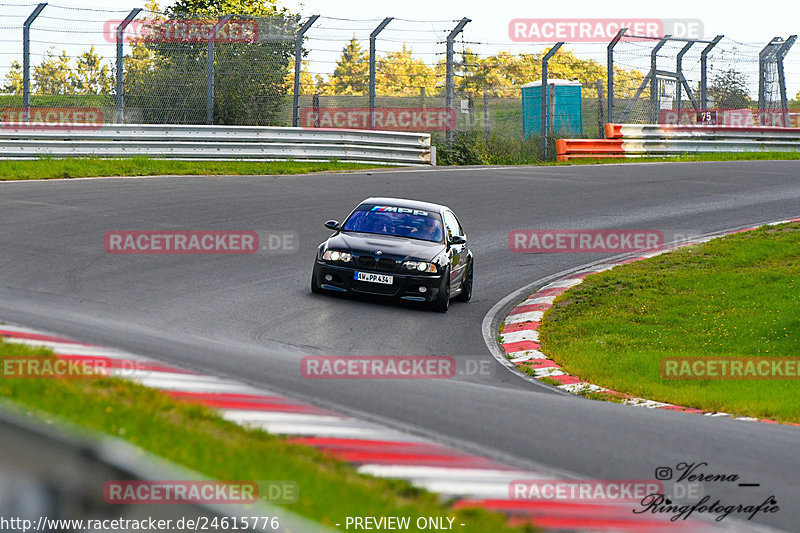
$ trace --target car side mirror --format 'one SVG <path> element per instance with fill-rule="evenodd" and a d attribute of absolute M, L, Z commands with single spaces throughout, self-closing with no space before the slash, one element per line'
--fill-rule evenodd
<path fill-rule="evenodd" d="M 465 237 L 459 235 L 458 235 L 451 236 L 450 241 L 451 245 L 459 245 L 466 244 L 467 241 Z"/>
<path fill-rule="evenodd" d="M 338 221 L 332 220 L 330 220 L 325 222 L 325 227 L 332 230 L 336 231 L 340 230 L 340 229 Z"/>

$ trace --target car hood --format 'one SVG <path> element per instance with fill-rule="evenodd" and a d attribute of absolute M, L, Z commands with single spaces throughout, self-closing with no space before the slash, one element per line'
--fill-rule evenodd
<path fill-rule="evenodd" d="M 327 248 L 343 251 L 350 251 L 357 254 L 367 253 L 371 255 L 378 251 L 383 252 L 383 257 L 399 260 L 415 260 L 432 261 L 445 247 L 443 243 L 432 242 L 402 237 L 357 233 L 341 232 L 330 237 L 327 241 Z"/>

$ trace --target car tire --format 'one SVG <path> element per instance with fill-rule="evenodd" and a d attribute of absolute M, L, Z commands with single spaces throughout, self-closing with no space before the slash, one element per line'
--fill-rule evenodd
<path fill-rule="evenodd" d="M 469 265 L 461 285 L 461 291 L 456 298 L 460 301 L 467 302 L 471 300 L 473 288 L 473 267 L 474 259 Z"/>
<path fill-rule="evenodd" d="M 317 279 L 317 270 L 316 266 L 315 266 L 312 273 L 311 286 L 311 292 L 317 294 L 321 294 L 323 291 L 318 284 Z"/>
<path fill-rule="evenodd" d="M 443 281 L 436 298 L 431 304 L 432 309 L 439 312 L 446 312 L 449 310 L 450 294 L 450 270 L 448 266 L 443 276 Z"/>

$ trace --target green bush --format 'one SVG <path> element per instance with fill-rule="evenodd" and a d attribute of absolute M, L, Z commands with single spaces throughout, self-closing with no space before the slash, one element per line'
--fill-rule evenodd
<path fill-rule="evenodd" d="M 437 148 L 437 164 L 444 166 L 457 165 L 472 165 L 491 164 L 498 165 L 537 164 L 542 163 L 540 137 L 534 136 L 523 139 L 513 139 L 494 132 L 487 141 L 484 137 L 482 132 L 472 131 L 455 132 L 452 144 L 448 145 L 443 137 L 436 137 L 432 140 Z M 549 160 L 555 160 L 555 142 L 556 136 L 548 136 L 548 146 Z"/>

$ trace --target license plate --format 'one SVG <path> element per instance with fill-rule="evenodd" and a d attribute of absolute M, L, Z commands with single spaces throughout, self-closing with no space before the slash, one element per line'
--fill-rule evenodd
<path fill-rule="evenodd" d="M 393 276 L 371 273 L 359 272 L 355 272 L 354 280 L 375 283 L 385 284 L 389 285 L 393 284 Z"/>

